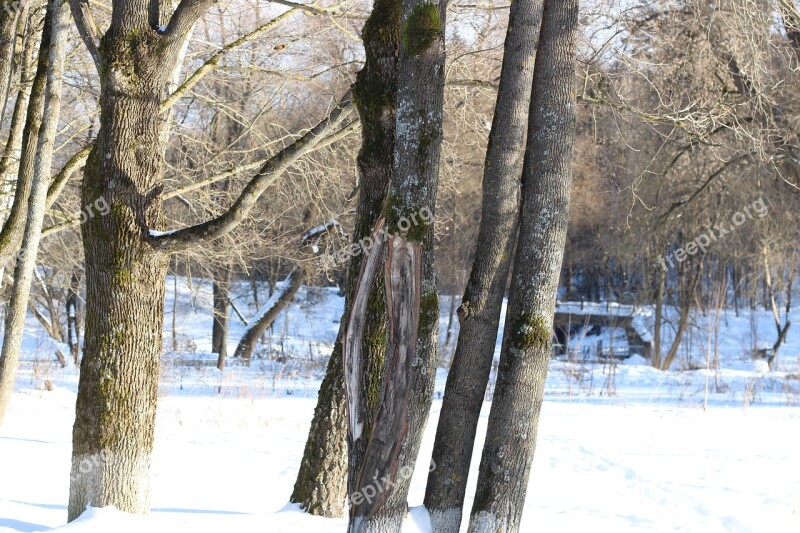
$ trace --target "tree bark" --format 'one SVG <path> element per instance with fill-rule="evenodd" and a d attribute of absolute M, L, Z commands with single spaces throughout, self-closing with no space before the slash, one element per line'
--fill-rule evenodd
<path fill-rule="evenodd" d="M 18 21 L 22 18 L 27 16 L 27 1 L 23 0 L 13 3 L 7 0 L 2 0 L 3 4 L 0 8 L 0 123 L 2 123 L 5 113 L 6 106 L 13 73 L 12 65 L 15 52 L 15 44 L 17 40 L 16 32 L 18 27 Z"/>
<path fill-rule="evenodd" d="M 652 366 L 660 369 L 661 361 L 661 333 L 663 317 L 664 301 L 664 297 L 667 273 L 660 265 L 656 265 L 656 297 L 655 301 L 653 346 L 652 361 Z"/>
<path fill-rule="evenodd" d="M 578 0 L 546 0 L 535 66 L 523 176 L 521 220 L 497 379 L 480 466 L 477 489 L 471 515 L 469 530 L 473 532 L 518 532 L 536 443 L 537 428 L 552 345 L 554 308 L 566 237 L 570 195 L 572 154 L 575 135 L 575 64 Z"/>
<path fill-rule="evenodd" d="M 477 424 L 489 377 L 494 353 L 501 307 L 507 281 L 518 217 L 523 148 L 527 127 L 535 56 L 541 24 L 543 0 L 529 2 L 514 0 L 511 5 L 500 82 L 492 127 L 489 138 L 484 167 L 481 223 L 475 257 L 468 284 L 458 311 L 460 330 L 455 353 L 448 377 L 432 456 L 437 467 L 429 473 L 425 502 L 435 531 L 445 533 L 459 531 Z"/>
<path fill-rule="evenodd" d="M 50 0 L 47 9 L 47 30 L 50 35 L 48 46 L 40 49 L 40 68 L 44 69 L 45 85 L 41 125 L 36 141 L 36 153 L 23 236 L 23 246 L 18 256 L 14 273 L 14 281 L 0 357 L 0 425 L 5 416 L 16 376 L 31 287 L 46 206 L 52 158 L 60 113 L 62 80 L 66 38 L 68 29 L 69 12 L 62 0 Z"/>
<path fill-rule="evenodd" d="M 358 74 L 352 89 L 353 97 L 362 125 L 362 144 L 357 161 L 360 184 L 355 228 L 353 234 L 353 245 L 357 245 L 370 236 L 381 214 L 392 174 L 395 140 L 395 121 L 397 106 L 397 64 L 399 51 L 401 0 L 377 0 L 362 32 L 365 50 L 365 65 Z M 347 269 L 345 293 L 345 307 L 336 341 L 320 391 L 318 401 L 291 501 L 299 503 L 310 513 L 326 516 L 342 516 L 348 482 L 351 488 L 355 482 L 354 469 L 348 470 L 348 457 L 342 454 L 346 444 L 351 465 L 358 464 L 365 448 L 365 440 L 356 441 L 347 435 L 344 390 L 343 340 L 348 326 L 357 281 L 364 257 L 363 253 L 351 256 Z M 366 409 L 372 414 L 377 408 L 377 393 L 381 382 L 386 344 L 385 307 L 381 285 L 383 276 L 379 273 L 370 291 L 364 334 L 361 341 L 362 367 L 362 387 L 369 391 Z M 365 434 L 372 432 L 369 424 L 365 429 Z"/>
<path fill-rule="evenodd" d="M 114 4 L 109 30 L 100 38 L 86 5 L 73 0 L 71 4 L 74 20 L 100 72 L 100 131 L 86 164 L 82 189 L 82 205 L 85 213 L 101 198 L 111 207 L 107 215 L 90 217 L 81 227 L 85 252 L 87 301 L 85 339 L 73 433 L 73 445 L 68 520 L 75 520 L 89 505 L 97 507 L 112 505 L 125 512 L 145 513 L 149 506 L 149 470 L 153 441 L 162 339 L 165 280 L 168 256 L 153 248 L 146 230 L 162 223 L 163 120 L 159 109 L 185 37 L 193 22 L 194 10 L 204 10 L 207 2 L 182 1 L 165 31 L 156 31 L 149 23 L 149 2 L 130 0 Z"/>
<path fill-rule="evenodd" d="M 379 393 L 379 404 L 361 463 L 356 465 L 354 490 L 351 495 L 350 532 L 399 531 L 408 509 L 407 498 L 411 478 L 431 404 L 435 375 L 439 319 L 439 308 L 434 264 L 433 223 L 441 147 L 445 49 L 444 44 L 446 2 L 429 3 L 424 0 L 403 0 L 401 21 L 403 37 L 398 65 L 397 92 L 398 102 L 395 135 L 394 165 L 385 215 L 387 237 L 384 266 L 388 335 L 385 378 Z M 367 391 L 347 388 L 348 414 L 362 401 Z M 349 353 L 345 350 L 345 367 L 347 371 Z M 352 344 L 348 338 L 345 349 Z"/>

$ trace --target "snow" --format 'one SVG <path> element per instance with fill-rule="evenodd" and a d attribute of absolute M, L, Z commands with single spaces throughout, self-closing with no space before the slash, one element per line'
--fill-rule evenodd
<path fill-rule="evenodd" d="M 753 312 L 726 310 L 720 321 L 720 369 L 706 370 L 707 327 L 713 314 L 693 316 L 687 344 L 670 372 L 655 371 L 642 356 L 596 364 L 553 360 L 548 375 L 535 460 L 532 469 L 521 531 L 581 531 L 800 532 L 800 364 L 800 333 L 791 328 L 776 371 L 749 357 L 751 347 L 775 332 L 769 312 L 759 308 Z M 224 373 L 213 367 L 217 357 L 210 354 L 211 284 L 204 280 L 179 280 L 176 300 L 171 277 L 167 284 L 165 346 L 152 473 L 151 513 L 147 517 L 132 516 L 111 508 L 89 509 L 77 521 L 65 526 L 77 373 L 73 364 L 62 370 L 53 357 L 54 346 L 31 317 L 23 344 L 22 365 L 8 414 L 0 432 L 0 533 L 60 530 L 77 533 L 140 532 L 342 532 L 347 520 L 308 516 L 296 505 L 287 504 L 301 458 L 325 364 L 338 329 L 343 300 L 333 288 L 303 288 L 273 326 L 271 339 L 257 351 L 271 358 L 257 358 L 249 368 L 230 361 Z M 422 500 L 447 372 L 438 370 L 433 406 L 409 494 L 410 511 L 403 532 L 431 531 Z M 234 284 L 234 302 L 247 318 L 257 313 L 248 284 Z M 477 472 L 489 409 L 487 400 L 480 416 L 472 472 Z M 246 326 L 232 316 L 230 346 L 234 347 Z M 444 340 L 450 304 L 447 296 L 441 298 L 441 333 Z M 171 327 L 173 307 L 176 313 L 178 352 L 172 351 Z M 474 474 L 468 480 L 466 510 L 470 509 L 476 481 Z M 792 310 L 790 320 L 800 325 L 800 310 Z"/>
<path fill-rule="evenodd" d="M 150 229 L 149 232 L 149 236 L 155 238 L 171 235 L 177 232 L 177 230 L 163 231 L 154 230 Z"/>

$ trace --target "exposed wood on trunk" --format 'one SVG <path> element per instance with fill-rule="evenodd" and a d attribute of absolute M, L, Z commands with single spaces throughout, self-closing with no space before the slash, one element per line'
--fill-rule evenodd
<path fill-rule="evenodd" d="M 413 471 L 431 405 L 435 375 L 439 309 L 434 263 L 433 224 L 442 134 L 442 114 L 444 79 L 444 39 L 446 2 L 430 3 L 423 0 L 405 0 L 402 4 L 402 43 L 398 65 L 396 135 L 392 176 L 386 209 L 386 227 L 392 239 L 414 242 L 420 246 L 421 275 L 419 305 L 419 325 L 412 365 L 407 376 L 387 370 L 380 394 L 381 402 L 367 446 L 363 464 L 359 465 L 357 481 L 351 492 L 350 532 L 399 531 L 408 509 L 409 472 Z M 400 441 L 388 440 L 382 430 L 401 408 L 407 411 L 408 429 Z M 400 281 L 391 280 L 392 287 L 416 286 L 412 270 L 391 268 L 387 270 L 402 277 Z M 375 489 L 374 479 L 385 480 L 375 504 L 361 505 L 356 499 Z M 394 345 L 387 346 L 387 357 L 395 357 Z M 395 464 L 393 450 L 399 450 Z M 392 264 L 388 253 L 385 262 Z"/>
<path fill-rule="evenodd" d="M 358 245 L 371 235 L 384 207 L 388 187 L 393 170 L 397 100 L 397 64 L 399 52 L 401 0 L 375 0 L 372 12 L 363 29 L 365 64 L 358 74 L 352 88 L 353 98 L 362 126 L 362 143 L 357 160 L 359 176 L 357 215 L 352 244 Z M 351 258 L 346 270 L 345 307 L 336 341 L 320 391 L 319 398 L 291 501 L 300 502 L 309 513 L 327 515 L 341 515 L 347 484 L 352 498 L 356 481 L 355 474 L 366 446 L 365 438 L 371 431 L 369 417 L 359 440 L 347 439 L 343 351 L 343 343 L 351 312 L 355 289 L 365 258 L 364 252 Z M 361 385 L 367 393 L 365 407 L 371 414 L 377 409 L 379 387 L 381 382 L 386 341 L 385 307 L 382 284 L 382 272 L 378 272 L 370 292 L 366 325 L 359 351 L 362 360 Z M 346 443 L 350 467 L 341 455 Z"/>
<path fill-rule="evenodd" d="M 345 371 L 345 385 L 348 413 L 348 434 L 352 442 L 361 438 L 368 415 L 366 404 L 366 393 L 363 389 L 363 380 L 364 364 L 362 350 L 364 332 L 369 316 L 368 309 L 369 299 L 376 276 L 382 264 L 384 244 L 381 234 L 384 224 L 384 220 L 380 219 L 372 236 L 373 244 L 361 266 L 361 271 L 355 285 L 350 314 L 348 323 L 343 341 L 343 363 Z"/>
<path fill-rule="evenodd" d="M 385 284 L 389 331 L 389 344 L 392 350 L 387 361 L 386 380 L 382 391 L 383 395 L 374 426 L 358 475 L 357 486 L 362 487 L 378 484 L 383 480 L 397 480 L 400 476 L 398 459 L 408 431 L 408 401 L 411 391 L 412 365 L 416 352 L 422 278 L 422 249 L 420 244 L 397 236 L 393 236 L 388 239 L 385 266 Z M 351 528 L 357 531 L 360 527 L 360 521 L 372 517 L 381 507 L 390 493 L 386 490 L 379 490 L 374 498 L 354 499 L 351 515 L 355 518 Z"/>

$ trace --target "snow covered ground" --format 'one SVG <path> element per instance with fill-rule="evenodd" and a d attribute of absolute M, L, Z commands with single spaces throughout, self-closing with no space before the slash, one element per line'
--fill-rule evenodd
<path fill-rule="evenodd" d="M 705 371 L 704 316 L 696 317 L 690 349 L 679 357 L 672 372 L 658 372 L 636 355 L 623 363 L 593 364 L 552 361 L 522 531 L 587 531 L 800 532 L 800 332 L 791 329 L 777 371 L 766 373 L 749 358 L 752 331 L 766 338 L 770 331 L 770 315 L 761 311 L 736 317 L 732 310 L 720 322 L 720 370 Z M 112 509 L 90 509 L 80 520 L 65 526 L 77 374 L 73 367 L 61 369 L 52 356 L 53 347 L 31 320 L 22 366 L 8 416 L 0 431 L 0 533 L 44 531 L 99 532 L 341 532 L 346 520 L 311 517 L 286 504 L 300 460 L 325 363 L 337 331 L 342 302 L 331 289 L 301 290 L 288 312 L 275 323 L 271 345 L 261 347 L 272 359 L 257 359 L 249 369 L 232 363 L 222 374 L 210 365 L 210 290 L 207 283 L 180 281 L 176 308 L 178 352 L 172 352 L 172 293 L 166 302 L 165 351 L 153 467 L 152 511 L 148 517 L 129 516 Z M 411 506 L 420 506 L 446 374 L 439 372 L 433 407 L 410 497 Z M 414 509 L 405 531 L 427 531 L 425 511 Z M 245 288 L 234 302 L 247 319 L 257 312 Z M 482 410 L 473 471 L 477 469 L 490 403 Z M 230 353 L 245 327 L 233 314 Z M 448 300 L 442 302 L 442 330 L 446 329 Z M 475 490 L 472 476 L 468 496 Z"/>

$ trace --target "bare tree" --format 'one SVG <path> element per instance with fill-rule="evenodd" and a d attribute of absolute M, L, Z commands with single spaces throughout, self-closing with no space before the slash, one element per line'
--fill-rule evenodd
<path fill-rule="evenodd" d="M 511 5 L 499 88 L 484 166 L 482 212 L 475 259 L 463 299 L 458 311 L 460 326 L 457 348 L 448 375 L 433 454 L 436 467 L 429 475 L 425 503 L 436 531 L 457 533 L 460 527 L 464 500 L 480 410 L 483 403 L 494 353 L 501 307 L 507 282 L 519 212 L 520 180 L 535 57 L 542 17 L 543 2 L 526 2 L 514 1 Z"/>
<path fill-rule="evenodd" d="M 40 48 L 39 72 L 45 80 L 42 108 L 41 127 L 37 133 L 34 163 L 22 240 L 23 246 L 17 257 L 8 317 L 6 321 L 2 350 L 0 354 L 0 424 L 5 415 L 14 385 L 25 320 L 28 308 L 31 285 L 47 201 L 47 195 L 50 182 L 50 171 L 61 106 L 61 90 L 69 12 L 63 0 L 49 0 L 43 33 L 49 35 L 49 41 Z"/>
<path fill-rule="evenodd" d="M 503 344 L 487 433 L 480 465 L 477 489 L 470 522 L 470 532 L 518 532 L 535 448 L 538 421 L 544 394 L 544 387 L 552 346 L 554 307 L 566 236 L 570 196 L 571 170 L 576 117 L 575 102 L 575 66 L 578 0 L 546 0 L 535 67 L 529 121 L 529 130 L 523 171 L 522 202 L 519 239 L 512 277 Z"/>

